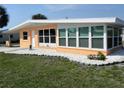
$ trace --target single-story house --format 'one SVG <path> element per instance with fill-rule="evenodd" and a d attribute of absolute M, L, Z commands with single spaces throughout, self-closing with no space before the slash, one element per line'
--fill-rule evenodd
<path fill-rule="evenodd" d="M 20 47 L 23 48 L 29 48 L 29 47 L 31 44 L 33 48 L 41 48 L 41 47 L 54 49 L 57 51 L 69 52 L 73 53 L 84 54 L 88 55 L 89 54 L 96 54 L 100 51 L 106 55 L 107 55 L 118 49 L 122 47 L 122 39 L 121 37 L 122 29 L 124 26 L 124 21 L 116 17 L 105 17 L 103 18 L 89 18 L 75 19 L 71 19 L 51 20 L 29 20 L 12 28 L 9 29 L 8 33 L 14 33 L 19 32 L 20 36 Z"/>

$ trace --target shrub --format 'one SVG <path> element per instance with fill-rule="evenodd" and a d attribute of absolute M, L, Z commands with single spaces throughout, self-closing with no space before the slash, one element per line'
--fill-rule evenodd
<path fill-rule="evenodd" d="M 99 52 L 98 51 L 97 58 L 99 60 L 105 60 L 106 58 L 106 57 L 103 53 Z"/>
<path fill-rule="evenodd" d="M 98 53 L 97 55 L 93 55 L 91 54 L 87 56 L 89 58 L 87 59 L 96 60 L 105 60 L 106 58 L 106 57 L 103 53 L 99 52 Z"/>

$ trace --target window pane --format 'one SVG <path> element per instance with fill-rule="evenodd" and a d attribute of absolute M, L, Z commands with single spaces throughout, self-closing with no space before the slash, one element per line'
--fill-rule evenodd
<path fill-rule="evenodd" d="M 47 36 L 49 35 L 49 30 L 47 29 L 45 30 L 44 31 L 44 35 Z"/>
<path fill-rule="evenodd" d="M 92 48 L 103 48 L 103 38 L 92 38 Z"/>
<path fill-rule="evenodd" d="M 68 37 L 76 37 L 76 28 L 68 28 Z"/>
<path fill-rule="evenodd" d="M 75 47 L 76 47 L 76 38 L 68 38 L 68 46 Z"/>
<path fill-rule="evenodd" d="M 91 29 L 92 36 L 103 36 L 103 30 L 104 30 L 103 26 L 92 26 Z"/>
<path fill-rule="evenodd" d="M 107 38 L 107 46 L 108 48 L 112 48 L 112 38 Z"/>
<path fill-rule="evenodd" d="M 119 31 L 119 36 L 121 36 L 122 32 L 121 28 Z"/>
<path fill-rule="evenodd" d="M 118 38 L 116 37 L 114 37 L 114 46 L 117 46 L 118 44 Z"/>
<path fill-rule="evenodd" d="M 107 32 L 107 36 L 113 36 L 113 32 L 112 31 L 114 30 L 108 30 Z"/>
<path fill-rule="evenodd" d="M 56 29 L 50 29 L 50 35 L 56 35 L 55 30 Z"/>
<path fill-rule="evenodd" d="M 43 36 L 43 30 L 40 30 L 39 32 L 39 36 Z"/>
<path fill-rule="evenodd" d="M 23 39 L 26 40 L 28 39 L 28 32 L 23 32 Z"/>
<path fill-rule="evenodd" d="M 39 42 L 42 43 L 43 43 L 43 37 L 39 37 Z"/>
<path fill-rule="evenodd" d="M 49 43 L 49 37 L 44 37 L 45 41 L 45 43 Z"/>
<path fill-rule="evenodd" d="M 28 33 L 27 32 L 23 32 L 23 35 L 28 35 Z"/>
<path fill-rule="evenodd" d="M 79 38 L 79 47 L 88 47 L 88 38 Z"/>
<path fill-rule="evenodd" d="M 107 30 L 113 30 L 113 27 L 111 26 L 107 26 Z"/>
<path fill-rule="evenodd" d="M 3 35 L 0 35 L 0 38 L 3 38 Z"/>
<path fill-rule="evenodd" d="M 23 36 L 23 39 L 26 40 L 27 40 L 27 36 Z"/>
<path fill-rule="evenodd" d="M 122 39 L 123 38 L 119 37 L 119 45 L 122 45 Z"/>
<path fill-rule="evenodd" d="M 80 38 L 82 36 L 88 36 L 89 30 L 89 28 L 87 27 L 80 27 L 79 30 L 79 34 Z"/>
<path fill-rule="evenodd" d="M 64 29 L 59 29 L 59 37 L 65 37 L 66 35 L 66 30 Z"/>
<path fill-rule="evenodd" d="M 66 46 L 66 39 L 64 38 L 59 38 L 59 46 Z"/>
<path fill-rule="evenodd" d="M 118 28 L 114 28 L 114 36 L 118 36 Z"/>
<path fill-rule="evenodd" d="M 56 38 L 55 37 L 51 37 L 51 43 L 56 43 Z"/>
<path fill-rule="evenodd" d="M 10 38 L 13 38 L 13 35 L 10 35 Z"/>

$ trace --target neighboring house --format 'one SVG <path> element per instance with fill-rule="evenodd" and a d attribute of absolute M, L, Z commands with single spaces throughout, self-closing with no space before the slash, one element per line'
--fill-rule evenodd
<path fill-rule="evenodd" d="M 15 33 L 19 32 L 20 34 L 20 47 L 25 48 L 29 48 L 30 44 L 34 48 L 46 47 L 55 49 L 58 51 L 68 52 L 82 54 L 97 54 L 99 50 L 100 51 L 106 55 L 109 54 L 115 50 L 121 48 L 122 46 L 122 39 L 121 37 L 122 29 L 124 26 L 124 21 L 118 18 L 114 17 L 108 17 L 104 18 L 91 18 L 73 19 L 53 20 L 30 20 L 23 23 L 14 27 L 9 29 L 8 33 Z"/>
<path fill-rule="evenodd" d="M 5 42 L 9 40 L 13 43 L 15 43 L 19 41 L 19 34 L 17 33 L 10 33 L 12 34 L 6 33 L 9 31 L 7 30 L 4 30 L 0 31 L 0 44 L 5 44 Z"/>
<path fill-rule="evenodd" d="M 5 33 L 4 35 L 4 31 L 0 31 L 0 44 L 5 44 L 5 42 L 8 38 L 8 37 Z"/>

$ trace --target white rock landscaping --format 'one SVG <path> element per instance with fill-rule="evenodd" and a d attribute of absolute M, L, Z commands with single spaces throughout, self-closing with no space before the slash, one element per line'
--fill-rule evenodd
<path fill-rule="evenodd" d="M 117 52 L 113 53 L 110 55 L 108 55 L 106 60 L 105 61 L 97 60 L 90 60 L 86 57 L 88 56 L 76 54 L 67 53 L 59 52 L 53 49 L 43 49 L 45 48 L 37 49 L 33 49 L 31 50 L 23 48 L 15 47 L 0 47 L 0 52 L 15 54 L 28 54 L 32 55 L 30 54 L 34 55 L 33 54 L 37 55 L 41 56 L 39 55 L 54 56 L 58 56 L 62 57 L 67 58 L 72 61 L 78 62 L 83 64 L 94 65 L 104 65 L 108 64 L 119 63 L 124 61 L 124 49 L 118 50 Z"/>

